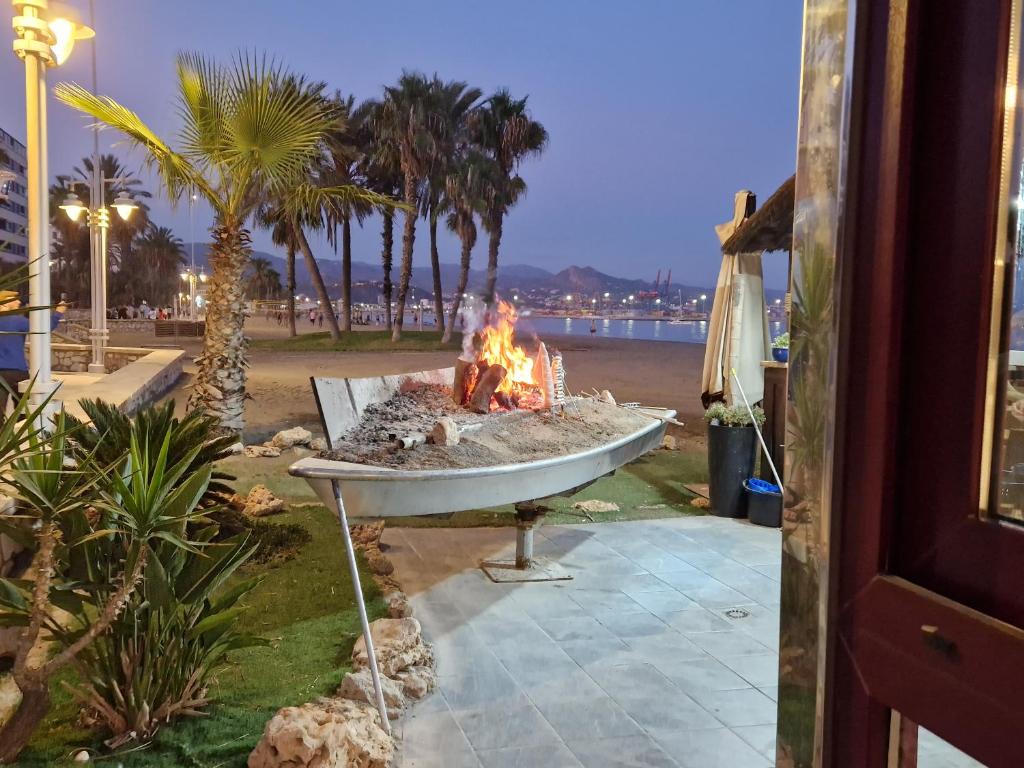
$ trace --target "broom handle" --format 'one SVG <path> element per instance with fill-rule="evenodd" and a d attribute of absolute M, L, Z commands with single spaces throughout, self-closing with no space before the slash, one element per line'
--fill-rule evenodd
<path fill-rule="evenodd" d="M 777 485 L 781 493 L 783 489 L 783 485 L 772 459 L 768 448 L 765 442 L 760 429 L 757 424 L 753 411 L 734 368 L 730 370 L 739 390 L 742 398 L 750 416 L 756 433 Z"/>

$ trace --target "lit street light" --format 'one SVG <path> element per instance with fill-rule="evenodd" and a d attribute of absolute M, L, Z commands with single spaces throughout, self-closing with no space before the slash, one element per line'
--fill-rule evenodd
<path fill-rule="evenodd" d="M 189 316 L 194 319 L 197 317 L 197 307 L 202 306 L 202 302 L 197 295 L 197 284 L 207 282 L 207 276 L 204 270 L 197 274 L 192 268 L 188 268 L 180 273 L 181 280 L 188 283 L 189 291 Z"/>
<path fill-rule="evenodd" d="M 96 145 L 92 163 L 92 178 L 90 184 L 90 202 L 99 204 L 94 208 L 87 208 L 74 192 L 74 187 L 86 183 L 58 176 L 69 187 L 69 192 L 60 207 L 73 222 L 78 222 L 83 212 L 87 213 L 90 232 L 91 298 L 91 327 L 89 333 L 92 350 L 92 359 L 87 369 L 92 373 L 105 373 L 105 348 L 110 335 L 107 326 L 107 239 L 111 216 L 105 202 L 107 185 L 121 185 L 122 189 L 116 195 L 111 205 L 122 220 L 127 221 L 138 206 L 126 191 L 125 185 L 137 180 L 129 177 L 106 179 L 101 167 L 101 159 Z"/>
<path fill-rule="evenodd" d="M 706 313 L 705 302 L 707 297 L 706 294 L 701 294 L 700 297 L 701 305 L 701 309 L 702 313 Z"/>
<path fill-rule="evenodd" d="M 13 0 L 16 13 L 12 23 L 16 36 L 12 46 L 15 54 L 24 61 L 25 68 L 27 184 L 27 261 L 33 270 L 29 277 L 29 380 L 32 384 L 31 404 L 38 409 L 55 388 L 51 368 L 51 348 L 49 206 L 47 178 L 46 67 L 60 65 L 68 58 L 76 41 L 93 37 L 95 31 L 76 20 L 69 10 L 52 3 L 48 10 L 46 0 Z"/>

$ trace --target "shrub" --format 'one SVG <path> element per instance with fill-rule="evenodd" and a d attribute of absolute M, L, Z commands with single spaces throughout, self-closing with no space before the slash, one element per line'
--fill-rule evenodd
<path fill-rule="evenodd" d="M 772 347 L 778 349 L 788 349 L 790 345 L 790 334 L 786 332 L 776 337 L 772 342 Z"/>
<path fill-rule="evenodd" d="M 728 406 L 722 402 L 715 402 L 708 407 L 704 416 L 705 420 L 710 424 L 731 427 L 745 427 L 753 424 L 749 413 L 745 405 L 738 405 Z M 759 406 L 753 406 L 753 413 L 759 427 L 765 423 L 765 415 L 763 409 Z"/>

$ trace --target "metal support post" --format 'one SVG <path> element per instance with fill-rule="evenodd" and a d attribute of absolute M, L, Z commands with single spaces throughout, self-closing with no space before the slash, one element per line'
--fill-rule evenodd
<path fill-rule="evenodd" d="M 337 508 L 339 521 L 346 549 L 351 579 L 353 584 L 373 683 L 377 701 L 377 706 L 381 720 L 382 727 L 390 736 L 391 730 L 387 709 L 384 699 L 374 647 L 372 641 L 369 623 L 359 575 L 357 563 L 339 483 L 332 480 L 332 488 Z"/>

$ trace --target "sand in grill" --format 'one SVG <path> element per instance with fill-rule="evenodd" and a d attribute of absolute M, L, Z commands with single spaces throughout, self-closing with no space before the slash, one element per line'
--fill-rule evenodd
<path fill-rule="evenodd" d="M 651 423 L 651 417 L 627 409 L 590 399 L 580 399 L 568 407 L 564 415 L 526 410 L 496 411 L 481 416 L 452 403 L 450 387 L 418 384 L 384 402 L 367 406 L 359 425 L 344 435 L 334 450 L 322 453 L 323 458 L 408 470 L 464 468 L 494 466 L 552 458 L 585 451 L 633 433 Z M 427 433 L 441 416 L 448 416 L 461 426 L 481 424 L 480 429 L 464 434 L 457 446 L 420 445 L 410 450 L 395 447 L 396 438 L 419 432 Z"/>

